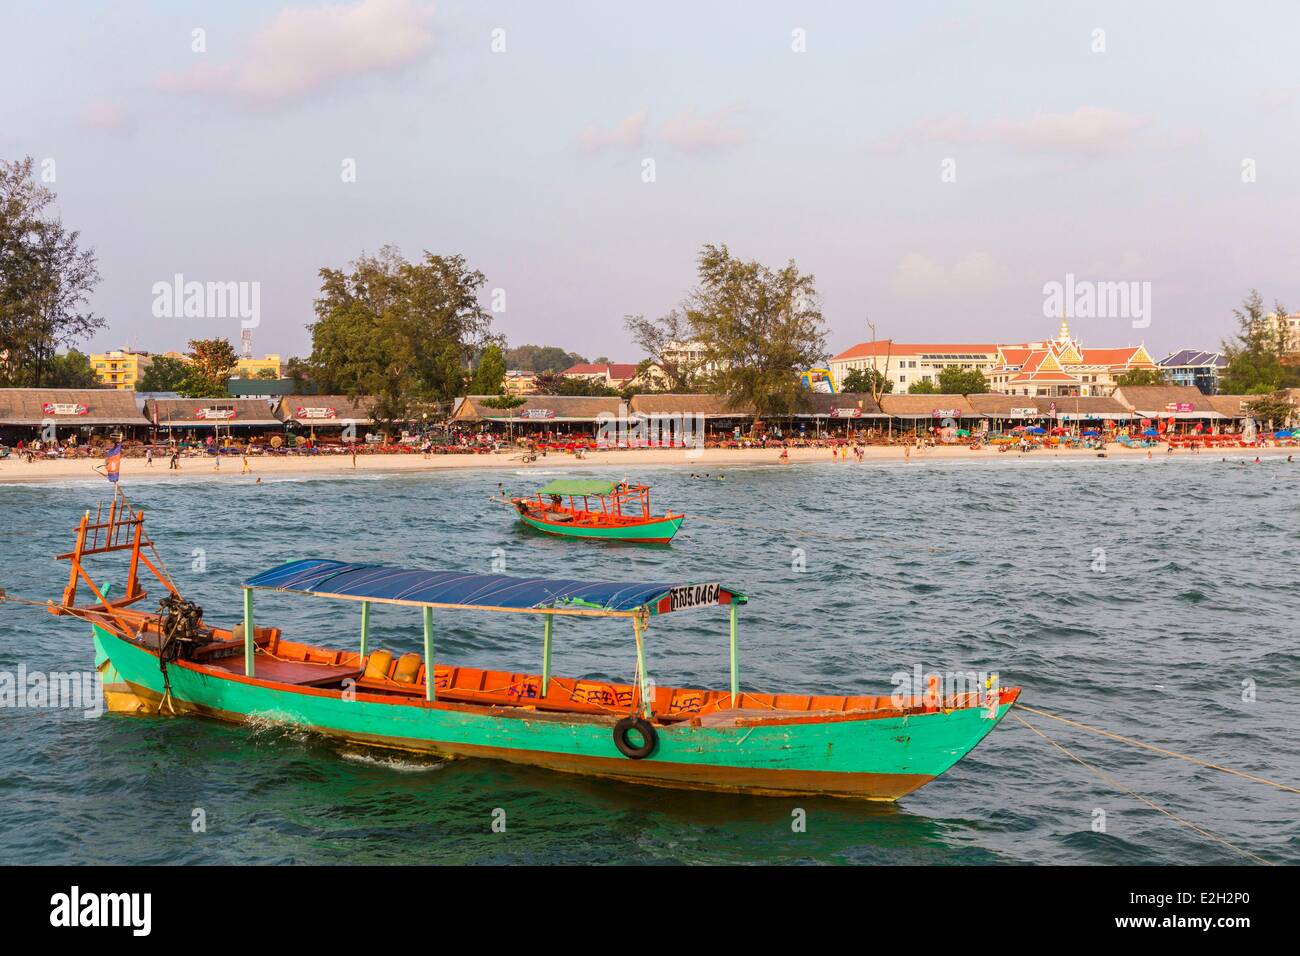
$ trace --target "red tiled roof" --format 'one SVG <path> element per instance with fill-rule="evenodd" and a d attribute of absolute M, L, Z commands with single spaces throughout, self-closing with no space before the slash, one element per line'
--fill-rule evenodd
<path fill-rule="evenodd" d="M 636 376 L 637 365 L 629 363 L 586 363 L 573 366 L 563 371 L 560 375 L 607 375 L 613 379 L 630 379 Z"/>
<path fill-rule="evenodd" d="M 871 342 L 859 343 L 834 356 L 831 361 L 839 361 L 877 356 L 882 357 L 887 354 L 904 355 L 927 353 L 986 353 L 993 354 L 997 352 L 997 346 L 992 344 L 940 343 L 904 343 L 887 340 L 879 340 Z"/>

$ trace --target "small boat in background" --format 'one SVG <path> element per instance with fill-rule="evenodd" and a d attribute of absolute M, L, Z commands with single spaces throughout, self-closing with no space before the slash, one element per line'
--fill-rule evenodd
<path fill-rule="evenodd" d="M 686 516 L 667 512 L 659 517 L 651 514 L 649 486 L 588 479 L 557 479 L 541 488 L 533 498 L 513 497 L 509 499 L 524 524 L 542 532 L 563 537 L 654 543 L 668 543 L 678 531 Z"/>

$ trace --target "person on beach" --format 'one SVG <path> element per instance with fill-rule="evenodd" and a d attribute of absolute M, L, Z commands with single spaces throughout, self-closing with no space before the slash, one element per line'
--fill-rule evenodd
<path fill-rule="evenodd" d="M 356 467 L 356 447 L 355 442 L 349 443 L 349 448 L 351 459 L 351 465 L 354 470 Z"/>
<path fill-rule="evenodd" d="M 174 445 L 170 452 L 169 470 L 179 470 L 179 466 L 178 462 L 179 456 L 179 449 Z"/>
<path fill-rule="evenodd" d="M 151 467 L 153 463 L 153 458 L 152 447 L 146 446 L 145 458 L 146 460 L 146 465 Z"/>
<path fill-rule="evenodd" d="M 789 462 L 788 447 L 783 446 L 779 457 L 779 461 L 783 464 L 788 464 Z"/>
<path fill-rule="evenodd" d="M 911 450 L 910 446 L 904 445 L 904 451 L 905 463 L 910 463 L 911 455 Z"/>
<path fill-rule="evenodd" d="M 242 462 L 242 469 L 241 474 L 246 474 L 251 473 L 251 469 L 246 450 L 241 454 Z"/>

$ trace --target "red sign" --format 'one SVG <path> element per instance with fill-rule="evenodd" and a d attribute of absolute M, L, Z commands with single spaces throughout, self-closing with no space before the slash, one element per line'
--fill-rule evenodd
<path fill-rule="evenodd" d="M 200 407 L 195 410 L 194 418 L 203 420 L 224 420 L 233 419 L 237 416 L 234 408 L 220 408 Z"/>
<path fill-rule="evenodd" d="M 1195 407 L 1193 403 L 1166 403 L 1165 410 L 1169 412 L 1189 412 L 1194 411 Z"/>
<path fill-rule="evenodd" d="M 830 417 L 837 418 L 861 418 L 864 412 L 859 408 L 851 407 L 845 408 L 835 408 L 831 410 Z"/>
<path fill-rule="evenodd" d="M 336 409 L 331 407 L 296 407 L 294 417 L 298 419 L 331 419 L 336 417 Z"/>
<path fill-rule="evenodd" d="M 528 409 L 521 409 L 518 417 L 532 419 L 551 419 L 556 417 L 556 410 L 547 408 L 532 408 Z"/>
<path fill-rule="evenodd" d="M 88 405 L 76 403 L 59 403 L 45 402 L 42 407 L 43 413 L 47 415 L 87 415 L 89 410 Z"/>

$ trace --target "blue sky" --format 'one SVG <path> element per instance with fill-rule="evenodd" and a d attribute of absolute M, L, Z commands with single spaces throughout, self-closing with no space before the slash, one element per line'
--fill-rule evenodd
<path fill-rule="evenodd" d="M 461 253 L 507 296 L 494 325 L 514 345 L 532 342 L 635 361 L 621 317 L 669 310 L 691 286 L 700 245 L 726 241 L 737 254 L 779 264 L 790 258 L 816 275 L 833 350 L 865 339 L 868 315 L 882 336 L 915 341 L 1021 341 L 1053 335 L 1058 322 L 1043 316 L 1043 285 L 1066 277 L 1151 282 L 1151 326 L 1138 330 L 1122 319 L 1075 319 L 1071 329 L 1091 346 L 1144 342 L 1159 356 L 1180 347 L 1214 347 L 1231 328 L 1230 310 L 1251 286 L 1300 309 L 1300 72 L 1300 19 L 1291 3 L 1040 3 L 876 5 L 817 3 L 471 3 L 365 0 L 330 5 L 249 3 L 6 3 L 0 33 L 0 156 L 53 159 L 61 214 L 98 251 L 103 278 L 92 305 L 111 325 L 90 344 L 168 350 L 207 335 L 239 336 L 237 319 L 154 319 L 152 285 L 180 273 L 192 281 L 259 281 L 262 304 L 254 351 L 306 354 L 317 270 L 394 243 L 405 253 Z M 193 29 L 205 30 L 206 52 L 192 52 Z M 356 182 L 343 182 L 343 160 L 356 160 Z M 504 30 L 505 52 L 493 52 L 493 30 Z M 643 182 L 643 160 L 654 160 L 655 182 Z M 793 52 L 795 29 L 804 31 L 806 52 Z M 945 159 L 955 163 L 956 181 L 942 181 Z M 1243 160 L 1254 161 L 1255 181 L 1243 182 Z"/>

